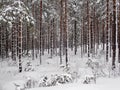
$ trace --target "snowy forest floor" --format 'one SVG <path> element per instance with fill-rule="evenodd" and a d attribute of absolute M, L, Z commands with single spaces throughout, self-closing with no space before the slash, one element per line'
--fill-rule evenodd
<path fill-rule="evenodd" d="M 64 85 L 62 84 L 56 86 L 46 87 L 33 87 L 25 89 L 26 90 L 57 90 L 79 90 L 81 89 L 86 90 L 103 90 L 107 89 L 112 90 L 119 90 L 120 88 L 120 84 L 119 86 L 120 80 L 120 78 L 118 74 L 115 74 L 116 72 L 111 72 L 110 67 L 109 68 L 110 64 L 109 62 L 108 65 L 105 65 L 105 55 L 103 51 L 101 50 L 100 49 L 97 55 L 97 56 L 92 59 L 94 61 L 99 61 L 100 64 L 99 67 L 96 72 L 100 75 L 97 78 L 96 85 L 95 83 L 91 84 L 83 84 L 83 80 L 87 77 L 91 77 L 92 76 L 91 69 L 87 67 L 86 63 L 88 59 L 86 54 L 83 58 L 81 58 L 80 53 L 80 48 L 79 48 L 76 56 L 73 51 L 72 53 L 70 49 L 69 52 L 69 62 L 70 68 L 71 66 L 70 72 L 77 72 L 79 77 L 75 76 L 76 78 L 73 83 L 65 84 Z M 31 80 L 35 81 L 39 80 L 40 77 L 45 76 L 49 76 L 57 74 L 59 75 L 63 74 L 67 74 L 66 71 L 62 70 L 64 69 L 60 67 L 59 62 L 59 56 L 53 56 L 52 60 L 47 53 L 47 51 L 43 57 L 42 55 L 42 65 L 39 65 L 39 59 L 32 61 L 30 57 L 24 58 L 23 59 L 23 71 L 26 67 L 26 62 L 30 60 L 31 62 L 33 70 L 28 72 L 26 72 L 18 73 L 18 67 L 10 65 L 12 64 L 11 60 L 7 61 L 8 60 L 0 62 L 0 90 L 18 90 L 20 89 L 16 89 L 16 88 L 15 84 L 20 85 L 22 86 L 28 78 L 31 78 Z M 63 55 L 63 67 L 65 63 L 64 60 L 65 57 Z M 114 73 L 115 75 L 113 75 Z M 22 88 L 21 90 L 23 90 Z"/>

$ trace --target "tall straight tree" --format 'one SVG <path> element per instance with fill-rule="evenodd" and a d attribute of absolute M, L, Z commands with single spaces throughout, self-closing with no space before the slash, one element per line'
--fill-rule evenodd
<path fill-rule="evenodd" d="M 108 48 L 109 50 L 108 39 L 109 38 L 108 35 L 109 29 L 108 24 L 109 26 L 108 22 L 109 24 L 109 0 L 106 0 L 107 4 L 107 13 L 106 17 L 107 15 L 106 24 L 107 24 L 106 27 L 106 60 L 108 63 L 108 51 L 109 53 Z"/>
<path fill-rule="evenodd" d="M 60 51 L 59 49 L 60 55 L 60 64 L 62 64 L 62 42 L 63 38 L 62 40 L 63 32 L 63 0 L 61 0 L 60 3 Z"/>
<path fill-rule="evenodd" d="M 35 45 L 34 40 L 34 32 L 32 35 L 32 47 L 31 45 L 32 51 L 32 60 L 34 60 L 34 51 L 35 53 L 34 48 L 34 43 Z"/>
<path fill-rule="evenodd" d="M 5 47 L 6 49 L 5 49 L 5 52 L 6 52 L 6 58 L 8 58 L 9 57 L 9 52 L 8 51 L 9 51 L 9 40 L 8 40 L 9 39 L 9 32 L 8 32 L 8 29 L 6 28 L 5 40 L 6 40 L 6 46 Z M 16 42 L 17 42 L 17 39 L 16 39 Z M 16 49 L 18 49 L 16 48 Z M 17 36 L 17 35 L 16 35 Z M 16 46 L 17 47 L 17 46 Z M 17 50 L 16 51 L 17 51 Z"/>
<path fill-rule="evenodd" d="M 87 35 L 87 39 L 88 43 L 87 41 L 88 45 L 88 59 L 90 56 L 90 44 L 89 39 L 90 41 L 89 37 L 90 29 L 90 19 L 89 10 L 90 12 L 89 7 L 90 9 L 89 5 L 89 1 L 87 1 L 87 22 L 88 20 L 87 26 L 88 24 L 87 30 L 88 28 Z"/>
<path fill-rule="evenodd" d="M 102 20 L 102 38 L 103 48 L 104 51 L 105 47 L 105 29 L 104 31 L 105 28 L 105 24 L 104 26 L 105 22 L 106 21 Z"/>
<path fill-rule="evenodd" d="M 17 51 L 17 27 L 15 26 L 17 26 L 15 22 L 16 21 L 13 21 L 12 26 L 12 60 L 15 61 L 16 61 Z"/>
<path fill-rule="evenodd" d="M 76 56 L 77 52 L 77 21 L 75 19 L 74 24 L 74 41 L 75 51 L 74 51 Z"/>
<path fill-rule="evenodd" d="M 112 49 L 113 53 L 112 62 L 112 69 L 116 68 L 115 67 L 116 53 L 116 0 L 113 0 L 113 24 L 112 37 Z"/>
<path fill-rule="evenodd" d="M 90 42 L 91 40 L 90 47 L 91 45 L 90 50 L 91 54 L 92 53 L 93 47 L 93 21 L 91 21 L 90 24 L 90 37 L 91 35 Z"/>
<path fill-rule="evenodd" d="M 119 61 L 118 62 L 120 63 L 120 0 L 119 1 L 119 11 L 118 24 L 118 51 L 119 49 L 118 55 L 118 59 Z"/>
<path fill-rule="evenodd" d="M 94 17 L 93 20 L 93 53 L 92 51 L 94 57 L 95 55 L 95 50 L 96 38 L 96 8 L 94 6 L 93 10 L 94 8 L 93 13 L 94 15 L 92 16 Z"/>
<path fill-rule="evenodd" d="M 47 42 L 48 40 L 47 44 L 48 50 L 48 55 L 49 53 L 50 44 L 49 46 L 50 40 L 50 23 L 48 19 L 48 30 L 47 39 L 48 37 Z"/>
<path fill-rule="evenodd" d="M 42 62 L 42 55 L 41 57 L 42 51 L 42 0 L 40 0 L 40 29 L 39 38 L 39 42 L 40 54 L 40 65 Z"/>
<path fill-rule="evenodd" d="M 19 61 L 19 72 L 22 72 L 22 59 L 21 61 L 22 57 L 22 19 L 20 18 L 18 18 L 18 46 L 19 44 L 18 48 L 19 50 L 17 51 L 19 51 L 18 55 Z"/>
<path fill-rule="evenodd" d="M 0 26 L 0 59 L 1 57 L 1 45 L 2 47 L 1 43 L 2 39 L 1 41 L 2 37 L 2 32 L 1 23 Z"/>
<path fill-rule="evenodd" d="M 50 52 L 51 56 L 52 59 L 53 55 L 53 27 L 54 19 L 51 20 L 51 24 L 50 37 L 50 48 L 51 46 L 50 50 L 51 48 L 51 54 Z"/>
<path fill-rule="evenodd" d="M 112 22 L 113 16 L 112 18 L 112 13 L 110 13 L 110 58 L 112 55 L 111 56 L 112 52 L 111 53 L 112 49 Z M 119 35 L 119 34 L 118 33 L 118 35 Z"/>
<path fill-rule="evenodd" d="M 65 57 L 66 63 L 66 68 L 68 65 L 68 49 L 67 44 L 68 46 L 67 39 L 67 11 L 68 13 L 67 8 L 67 0 L 64 0 L 65 7 L 64 8 L 64 33 L 65 45 L 65 53 L 66 59 Z"/>
<path fill-rule="evenodd" d="M 5 57 L 5 25 L 4 27 L 5 23 L 3 23 L 1 27 L 2 34 L 1 32 L 2 36 L 1 34 L 1 53 L 2 61 Z"/>
<path fill-rule="evenodd" d="M 83 56 L 83 52 L 84 46 L 83 47 L 84 43 L 83 37 L 84 31 L 84 23 L 85 25 L 84 20 L 84 15 L 82 20 L 82 24 L 81 37 L 81 58 Z"/>

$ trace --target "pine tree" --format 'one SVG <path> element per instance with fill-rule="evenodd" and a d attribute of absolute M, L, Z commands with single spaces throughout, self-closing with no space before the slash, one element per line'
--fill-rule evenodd
<path fill-rule="evenodd" d="M 54 19 L 52 19 L 51 22 L 51 27 L 50 34 L 51 32 L 50 37 L 50 43 L 51 55 L 51 59 L 53 56 L 53 27 Z"/>
<path fill-rule="evenodd" d="M 35 52 L 34 49 L 34 43 L 35 45 L 34 40 L 34 32 L 32 35 L 32 60 L 36 59 L 35 58 L 34 53 Z"/>
<path fill-rule="evenodd" d="M 48 20 L 48 44 L 47 42 L 48 49 L 48 53 L 49 55 L 50 44 L 49 46 L 50 40 L 50 22 Z"/>
<path fill-rule="evenodd" d="M 84 27 L 84 16 L 82 20 L 82 24 L 81 37 L 81 58 L 83 55 L 83 46 L 84 44 L 83 39 Z"/>
<path fill-rule="evenodd" d="M 102 24 L 102 37 L 103 49 L 104 51 L 105 45 L 105 24 L 104 26 L 105 23 L 103 19 Z"/>
<path fill-rule="evenodd" d="M 68 49 L 67 44 L 68 46 L 67 39 L 67 11 L 68 13 L 67 8 L 67 0 L 64 0 L 65 7 L 64 8 L 65 12 L 64 10 L 64 33 L 65 45 L 65 53 L 66 59 L 65 57 L 66 64 L 66 68 L 68 65 Z"/>
<path fill-rule="evenodd" d="M 119 10 L 118 14 L 119 12 L 118 16 L 119 14 L 118 19 L 118 51 L 119 49 L 118 54 L 118 61 L 120 64 L 120 0 L 119 1 Z"/>
<path fill-rule="evenodd" d="M 5 49 L 6 54 L 6 58 L 10 57 L 9 56 L 9 39 L 8 41 L 9 37 L 8 29 L 6 28 L 5 38 L 6 42 Z M 17 42 L 17 41 L 16 40 L 16 42 Z M 16 49 L 17 49 L 17 48 L 16 47 Z"/>
<path fill-rule="evenodd" d="M 1 23 L 0 25 L 0 59 L 1 57 L 1 50 L 2 44 L 1 46 L 2 34 L 1 36 L 2 32 Z"/>
<path fill-rule="evenodd" d="M 95 55 L 95 48 L 96 44 L 95 46 L 96 42 L 96 10 L 94 6 L 93 10 L 94 8 L 93 13 L 93 18 L 94 16 L 93 21 L 93 53 L 92 51 L 94 57 Z"/>
<path fill-rule="evenodd" d="M 74 24 L 74 41 L 75 51 L 74 51 L 76 56 L 77 52 L 77 21 L 75 19 Z"/>
<path fill-rule="evenodd" d="M 112 69 L 116 68 L 115 67 L 116 53 L 116 0 L 113 0 L 113 23 L 112 36 L 112 49 L 113 53 L 112 62 Z"/>
<path fill-rule="evenodd" d="M 112 53 L 112 25 L 113 27 L 112 22 L 112 13 L 110 13 L 110 58 L 112 55 L 111 56 Z"/>
<path fill-rule="evenodd" d="M 5 25 L 4 27 L 5 23 L 3 23 L 1 27 L 2 34 L 1 37 L 1 55 L 3 61 L 5 58 Z"/>
<path fill-rule="evenodd" d="M 89 5 L 89 1 L 87 1 L 87 22 L 88 20 L 87 26 L 88 24 L 87 30 L 88 28 L 87 35 L 87 39 L 88 43 L 87 41 L 88 45 L 88 59 L 90 56 L 90 40 L 89 42 L 90 38 L 89 40 L 90 28 L 90 21 L 89 8 L 90 8 Z"/>
<path fill-rule="evenodd" d="M 106 28 L 106 60 L 108 63 L 108 54 L 109 50 L 108 52 L 109 47 L 108 44 L 108 40 L 109 36 L 108 38 L 109 26 L 108 28 L 109 22 L 109 0 L 105 1 L 107 2 L 107 13 L 106 17 L 107 15 L 106 19 L 107 17 L 106 21 L 106 25 L 107 23 Z"/>
<path fill-rule="evenodd" d="M 21 74 L 22 70 L 22 19 L 18 18 L 18 46 L 19 44 L 18 48 L 19 50 L 17 51 L 19 51 L 18 55 L 19 61 L 19 71 Z"/>
<path fill-rule="evenodd" d="M 91 38 L 90 42 L 91 40 L 91 44 L 90 47 L 91 45 L 90 50 L 91 54 L 93 51 L 93 21 L 91 19 L 90 28 L 90 34 Z"/>
<path fill-rule="evenodd" d="M 15 61 L 16 61 L 17 51 L 17 29 L 15 21 L 13 21 L 12 26 L 12 60 Z"/>
<path fill-rule="evenodd" d="M 39 41 L 40 53 L 40 65 L 42 62 L 42 55 L 41 57 L 42 53 L 42 0 L 40 0 L 40 29 L 39 33 L 40 31 L 39 37 Z"/>

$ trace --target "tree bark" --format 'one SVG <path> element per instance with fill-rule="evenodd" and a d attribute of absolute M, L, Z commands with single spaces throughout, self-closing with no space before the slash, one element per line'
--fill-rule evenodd
<path fill-rule="evenodd" d="M 113 0 L 113 24 L 112 37 L 112 48 L 113 52 L 112 63 L 112 69 L 116 68 L 115 67 L 116 53 L 116 0 Z"/>

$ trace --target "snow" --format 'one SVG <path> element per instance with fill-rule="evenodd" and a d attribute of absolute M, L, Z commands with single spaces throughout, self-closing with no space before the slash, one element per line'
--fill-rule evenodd
<path fill-rule="evenodd" d="M 99 1 L 101 0 L 97 0 L 96 4 L 97 3 L 101 2 Z"/>
<path fill-rule="evenodd" d="M 38 83 L 34 86 L 33 84 L 31 88 L 27 88 L 26 90 L 57 90 L 55 89 L 60 90 L 82 90 L 80 89 L 87 90 L 103 90 L 107 89 L 112 90 L 118 90 L 120 89 L 119 82 L 120 84 L 120 79 L 119 75 L 115 76 L 114 75 L 115 72 L 112 72 L 110 68 L 110 61 L 107 66 L 107 63 L 105 68 L 104 57 L 104 52 L 100 51 L 102 50 L 100 48 L 96 58 L 89 58 L 93 60 L 94 62 L 99 61 L 100 63 L 100 70 L 96 71 L 98 73 L 104 73 L 105 75 L 97 77 L 96 83 L 88 84 L 83 84 L 83 83 L 86 78 L 90 78 L 94 77 L 93 70 L 87 66 L 86 62 L 87 64 L 88 59 L 86 55 L 85 54 L 83 58 L 78 54 L 82 52 L 80 52 L 80 48 L 78 48 L 78 53 L 76 56 L 69 48 L 69 57 L 69 71 L 66 72 L 66 68 L 64 68 L 65 63 L 64 60 L 65 57 L 63 55 L 63 64 L 61 65 L 59 65 L 59 56 L 53 56 L 53 58 L 50 58 L 50 54 L 49 56 L 46 51 L 44 56 L 42 56 L 42 65 L 39 65 L 39 58 L 33 61 L 28 57 L 24 58 L 21 59 L 25 62 L 23 62 L 23 71 L 26 67 L 26 64 L 28 61 L 31 62 L 31 66 L 33 69 L 33 70 L 20 73 L 18 73 L 18 67 L 16 66 L 12 66 L 11 63 L 12 63 L 11 61 L 7 62 L 6 61 L 2 62 L 0 62 L 0 90 L 14 90 L 17 88 L 24 88 L 24 87 L 29 80 L 30 80 L 33 82 Z M 70 77 L 69 73 L 73 73 L 71 74 L 75 79 L 75 81 L 71 83 L 67 84 L 57 84 L 57 86 L 43 87 L 38 87 L 38 85 L 42 77 L 46 76 L 50 79 L 47 80 L 50 81 L 51 76 L 58 75 L 65 75 Z M 20 86 L 21 87 L 16 87 L 15 84 Z M 110 78 L 109 79 L 110 72 L 111 74 Z M 101 71 L 102 70 L 104 71 Z"/>
<path fill-rule="evenodd" d="M 101 78 L 100 80 L 99 78 L 97 84 L 93 84 L 83 85 L 82 83 L 82 85 L 78 83 L 63 85 L 53 87 L 41 88 L 28 89 L 31 90 L 41 90 L 39 89 L 44 90 L 119 90 L 120 88 L 120 84 L 119 86 L 120 80 L 120 78 L 110 79 L 112 78 Z"/>
<path fill-rule="evenodd" d="M 8 22 L 9 21 L 8 25 L 9 23 L 11 28 L 11 26 L 10 22 L 11 22 L 17 18 L 18 17 L 20 17 L 26 20 L 28 21 L 26 22 L 32 22 L 30 23 L 34 24 L 34 20 L 32 16 L 29 11 L 28 7 L 25 6 L 24 3 L 19 0 L 17 0 L 13 2 L 13 4 L 7 6 L 3 8 L 2 7 L 2 12 L 0 14 L 1 14 L 0 17 L 0 21 L 3 20 L 1 21 Z"/>
<path fill-rule="evenodd" d="M 30 59 L 32 58 L 31 56 L 27 57 L 22 57 L 22 65 L 23 71 L 22 73 L 18 73 L 18 60 L 16 66 L 13 61 L 9 58 L 3 61 L 0 61 L 0 90 L 51 90 L 74 90 L 72 89 L 79 90 L 119 90 L 120 88 L 120 65 L 116 63 L 116 69 L 114 70 L 111 69 L 112 64 L 111 63 L 112 59 L 110 57 L 108 63 L 106 63 L 105 58 L 105 51 L 102 51 L 102 47 L 99 47 L 101 48 L 96 50 L 98 50 L 97 55 L 94 56 L 90 55 L 92 57 L 88 58 L 87 56 L 88 55 L 83 53 L 83 55 L 81 58 L 81 47 L 78 47 L 77 54 L 78 55 L 74 55 L 74 51 L 73 53 L 69 48 L 68 51 L 68 57 L 69 63 L 67 69 L 65 66 L 65 56 L 62 56 L 63 65 L 60 65 L 59 55 L 55 56 L 54 54 L 52 58 L 50 58 L 50 54 L 49 53 L 48 55 L 46 51 L 45 54 L 42 58 L 42 65 L 39 65 L 39 58 L 35 58 L 35 60 Z M 12 23 L 17 17 L 18 16 L 30 23 L 35 24 L 35 20 L 32 15 L 32 14 L 27 6 L 20 0 L 14 0 L 13 3 L 7 6 L 2 7 L 0 11 L 0 22 L 6 22 L 8 23 L 10 27 L 12 27 Z M 49 7 L 49 3 L 45 2 L 48 0 L 43 0 L 43 8 L 46 7 L 48 8 L 47 11 L 50 15 L 50 18 L 53 18 L 58 17 L 59 19 L 59 13 L 58 15 L 59 9 L 56 13 L 56 8 L 52 6 L 53 7 Z M 78 5 L 72 5 L 72 10 L 76 12 L 77 12 L 82 9 L 80 9 L 79 5 L 82 5 L 86 2 L 78 0 L 74 0 L 80 4 Z M 43 12 L 42 19 L 43 17 L 43 24 L 47 16 L 47 12 Z M 41 0 L 32 0 L 32 4 L 37 3 Z M 95 6 L 101 2 L 100 0 L 96 0 Z M 60 83 L 59 80 L 61 81 L 65 81 L 66 77 L 68 79 L 70 79 L 65 82 Z M 50 85 L 52 81 L 56 81 L 54 85 Z M 87 64 L 88 60 L 89 59 L 91 60 L 90 65 Z M 72 20 L 76 19 L 73 17 L 71 17 L 71 21 Z M 90 4 L 91 6 L 95 3 L 91 2 Z M 106 9 L 105 9 L 101 12 L 104 13 Z M 105 19 L 105 15 L 101 17 Z M 70 2 L 75 2 L 72 0 L 70 0 Z M 101 7 L 100 9 L 96 9 L 98 10 L 102 10 Z M 86 79 L 90 80 L 88 81 L 88 83 Z M 86 84 L 83 82 L 87 82 Z M 95 48 L 97 48 L 96 45 Z M 118 51 L 119 50 L 115 51 L 118 52 Z M 103 5 L 102 8 L 104 7 Z M 30 55 L 32 54 L 31 52 Z M 95 79 L 94 81 L 92 80 Z M 68 81 L 71 80 L 70 82 Z M 93 81 L 92 83 L 90 82 Z M 39 85 L 42 84 L 41 86 Z"/>

